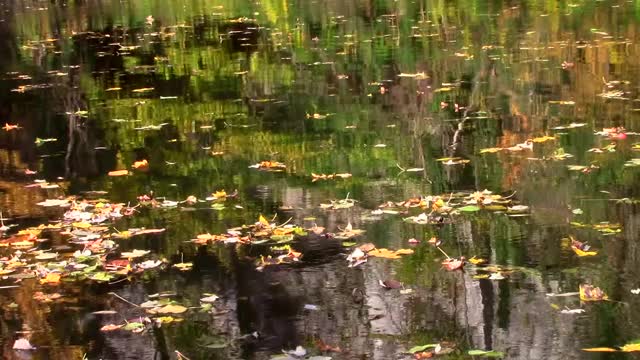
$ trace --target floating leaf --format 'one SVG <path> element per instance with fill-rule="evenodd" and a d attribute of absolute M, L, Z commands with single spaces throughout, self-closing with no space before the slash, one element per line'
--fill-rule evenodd
<path fill-rule="evenodd" d="M 144 328 L 144 324 L 140 322 L 130 322 L 128 323 L 122 327 L 123 330 L 132 331 L 139 330 Z"/>
<path fill-rule="evenodd" d="M 143 160 L 137 161 L 134 162 L 132 166 L 134 169 L 143 170 L 148 168 L 149 166 L 148 160 L 144 159 Z"/>
<path fill-rule="evenodd" d="M 608 300 L 608 296 L 599 288 L 591 285 L 585 284 L 579 286 L 579 293 L 581 301 L 599 301 Z"/>
<path fill-rule="evenodd" d="M 211 295 L 200 299 L 201 302 L 208 303 L 212 303 L 216 301 L 216 300 L 220 298 L 216 295 Z"/>
<path fill-rule="evenodd" d="M 163 307 L 157 308 L 148 311 L 150 312 L 160 314 L 180 314 L 185 312 L 188 310 L 186 307 L 179 305 L 170 304 Z"/>
<path fill-rule="evenodd" d="M 481 264 L 486 263 L 486 259 L 476 258 L 476 256 L 474 256 L 468 260 L 471 263 L 475 265 L 477 265 Z"/>
<path fill-rule="evenodd" d="M 593 256 L 597 255 L 597 251 L 584 251 L 576 247 L 572 246 L 572 250 L 580 257 L 591 256 Z"/>
<path fill-rule="evenodd" d="M 595 347 L 593 348 L 584 348 L 581 350 L 588 352 L 617 352 L 618 350 L 608 347 Z"/>
<path fill-rule="evenodd" d="M 121 255 L 122 258 L 136 258 L 144 256 L 150 253 L 151 252 L 147 250 L 143 250 L 135 249 L 133 251 L 129 252 L 122 252 Z"/>
<path fill-rule="evenodd" d="M 102 326 L 100 329 L 100 331 L 104 331 L 105 332 L 117 330 L 122 328 L 124 326 L 122 325 L 109 324 Z"/>
<path fill-rule="evenodd" d="M 454 258 L 450 258 L 443 261 L 442 260 L 442 264 L 445 269 L 449 271 L 454 271 L 460 269 L 462 269 L 464 265 L 464 258 L 460 258 L 458 259 Z"/>
<path fill-rule="evenodd" d="M 59 283 L 61 278 L 61 274 L 57 273 L 49 273 L 42 279 L 40 279 L 40 283 L 43 284 L 57 284 Z"/>
<path fill-rule="evenodd" d="M 129 171 L 125 169 L 121 170 L 116 170 L 108 172 L 108 176 L 116 177 L 121 176 L 125 176 L 129 174 Z"/>
<path fill-rule="evenodd" d="M 495 357 L 504 357 L 504 353 L 502 352 L 495 351 L 475 350 L 469 350 L 467 354 L 472 356 L 476 356 Z"/>
<path fill-rule="evenodd" d="M 187 271 L 192 269 L 193 265 L 193 263 L 189 262 L 187 263 L 177 263 L 172 266 L 174 267 L 181 271 Z"/>
<path fill-rule="evenodd" d="M 415 346 L 409 349 L 408 352 L 411 353 L 422 352 L 430 348 L 434 348 L 438 346 L 440 344 L 425 344 L 427 345 L 423 345 Z"/>
<path fill-rule="evenodd" d="M 475 212 L 480 210 L 480 207 L 479 207 L 475 205 L 468 205 L 457 209 L 460 211 L 465 212 Z"/>

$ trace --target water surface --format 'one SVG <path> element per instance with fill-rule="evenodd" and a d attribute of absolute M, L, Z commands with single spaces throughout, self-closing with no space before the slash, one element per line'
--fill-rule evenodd
<path fill-rule="evenodd" d="M 309 1 L 179 0 L 41 2 L 0 0 L 0 121 L 20 128 L 0 131 L 0 206 L 7 224 L 19 224 L 4 235 L 59 219 L 64 210 L 35 205 L 46 199 L 76 195 L 87 198 L 101 197 L 133 206 L 144 193 L 179 202 L 192 195 L 201 200 L 221 189 L 238 195 L 215 210 L 208 201 L 147 209 L 108 226 L 121 231 L 131 228 L 163 228 L 167 231 L 118 241 L 121 250 L 148 249 L 153 259 L 166 259 L 167 267 L 115 283 L 81 282 L 42 285 L 35 279 L 24 279 L 18 288 L 0 289 L 0 334 L 4 359 L 175 359 L 178 352 L 191 359 L 265 359 L 303 345 L 310 355 L 321 355 L 320 341 L 343 351 L 323 353 L 336 359 L 410 359 L 404 352 L 414 345 L 444 343 L 456 349 L 441 358 L 469 359 L 468 349 L 497 350 L 510 359 L 573 359 L 626 358 L 632 355 L 589 353 L 582 348 L 621 346 L 639 337 L 638 296 L 629 291 L 639 287 L 638 171 L 630 160 L 637 157 L 639 58 L 640 7 L 629 1 Z M 344 255 L 310 245 L 300 263 L 255 268 L 264 247 L 215 244 L 197 247 L 189 239 L 256 222 L 260 215 L 309 228 L 315 224 L 335 233 L 349 225 L 367 231 L 354 241 L 391 249 L 412 248 L 414 253 L 395 260 L 370 258 L 367 263 L 350 269 Z M 486 190 L 528 207 L 523 216 L 485 210 L 448 216 L 444 224 L 420 225 L 402 220 L 421 211 L 412 208 L 407 214 L 377 214 L 378 206 L 386 201 Z M 191 308 L 179 321 L 137 333 L 99 331 L 102 326 L 148 315 L 110 293 L 137 305 L 164 291 Z M 443 240 L 442 249 L 451 256 L 479 257 L 501 267 L 502 280 L 478 277 L 478 268 L 449 272 L 440 267 L 445 256 L 426 241 L 434 236 Z M 577 292 L 581 283 L 602 288 L 612 301 L 582 304 L 577 296 L 549 297 L 549 293 Z M 570 249 L 569 235 L 596 248 L 597 256 L 579 257 Z M 145 158 L 149 170 L 122 177 L 106 176 L 109 171 L 128 168 Z M 263 172 L 249 167 L 266 159 L 286 163 L 284 172 Z M 347 198 L 357 200 L 354 207 L 333 211 L 320 208 L 322 203 Z M 20 353 L 11 349 L 24 330 L 37 350 Z M 555 137 L 525 149 L 488 152 L 482 149 L 511 147 L 544 136 Z M 33 299 L 34 291 L 63 294 L 63 298 L 46 304 Z M 44 233 L 41 249 L 65 245 L 56 233 Z M 379 280 L 399 280 L 411 294 L 381 288 Z M 199 299 L 212 293 L 220 296 L 211 311 L 201 311 Z M 350 173 L 350 178 L 313 181 L 311 174 Z M 25 187 L 38 178 L 60 186 L 54 189 Z M 182 272 L 169 265 L 192 261 L 194 269 Z M 612 127 L 623 127 L 613 137 L 594 133 Z M 618 224 L 598 232 L 592 224 Z M 565 314 L 562 309 L 585 309 L 585 313 Z M 15 286 L 15 279 L 6 278 L 0 286 Z M 448 157 L 470 161 L 447 165 Z M 115 310 L 117 314 L 95 315 L 97 310 Z M 410 247 L 410 237 L 421 242 Z"/>

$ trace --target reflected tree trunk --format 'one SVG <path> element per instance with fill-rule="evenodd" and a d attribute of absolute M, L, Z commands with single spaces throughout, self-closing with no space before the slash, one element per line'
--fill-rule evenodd
<path fill-rule="evenodd" d="M 62 102 L 65 112 L 68 116 L 68 143 L 65 158 L 65 173 L 66 177 L 84 177 L 96 175 L 97 171 L 96 157 L 93 134 L 91 132 L 90 119 L 83 116 L 80 112 L 88 109 L 87 102 L 79 87 L 79 74 L 70 72 L 69 77 L 69 82 L 64 91 Z"/>

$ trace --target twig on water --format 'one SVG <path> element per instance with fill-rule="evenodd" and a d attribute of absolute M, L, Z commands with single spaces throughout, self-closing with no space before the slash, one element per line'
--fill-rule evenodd
<path fill-rule="evenodd" d="M 124 298 L 113 292 L 109 292 L 109 294 L 114 296 L 119 299 L 131 305 L 136 307 L 140 307 L 140 306 L 127 300 Z"/>
<path fill-rule="evenodd" d="M 447 259 L 451 259 L 451 257 L 438 246 L 436 246 L 437 249 L 444 254 L 447 258 Z"/>
<path fill-rule="evenodd" d="M 179 360 L 191 360 L 179 351 L 177 350 L 176 350 L 174 351 L 178 357 Z"/>

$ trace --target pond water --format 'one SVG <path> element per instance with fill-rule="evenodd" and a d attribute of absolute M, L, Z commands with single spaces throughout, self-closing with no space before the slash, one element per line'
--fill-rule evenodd
<path fill-rule="evenodd" d="M 285 358 L 346 359 L 481 358 L 483 354 L 511 359 L 570 359 L 631 358 L 640 334 L 640 262 L 639 230 L 640 118 L 640 4 L 636 1 L 606 1 L 343 0 L 138 0 L 68 1 L 0 0 L 0 206 L 3 222 L 0 231 L 0 338 L 3 359 L 256 359 Z M 463 269 L 445 259 L 466 257 Z M 433 344 L 411 355 L 412 346 Z"/>

